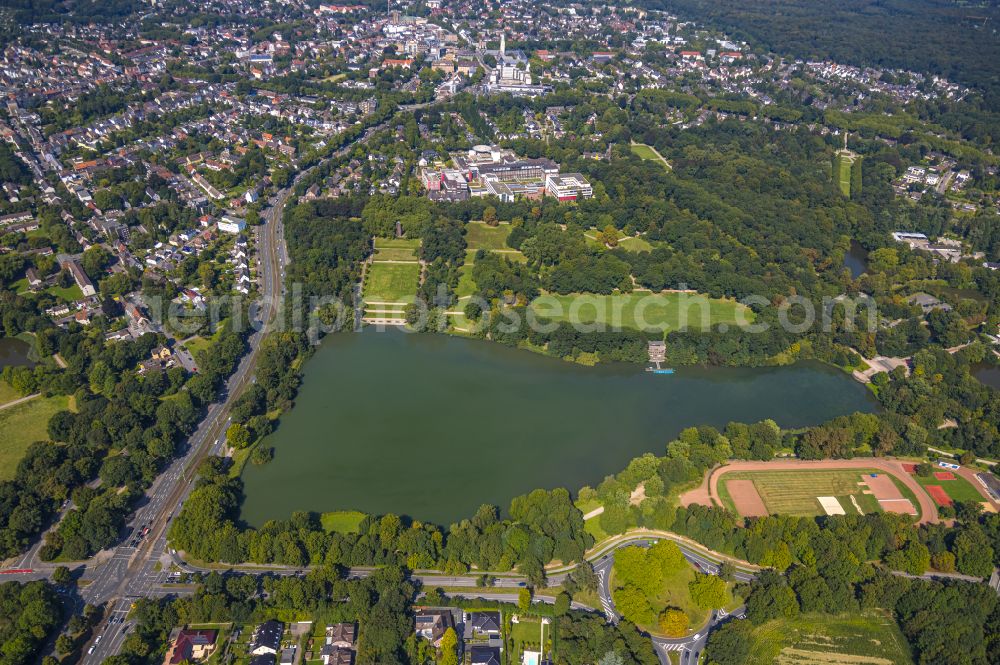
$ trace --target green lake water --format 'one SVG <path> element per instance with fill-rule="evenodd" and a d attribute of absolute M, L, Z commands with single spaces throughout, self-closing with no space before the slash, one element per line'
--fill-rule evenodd
<path fill-rule="evenodd" d="M 584 367 L 490 342 L 438 335 L 370 331 L 330 335 L 307 364 L 296 406 L 282 417 L 279 428 L 264 443 L 275 448 L 275 460 L 263 466 L 246 465 L 242 519 L 257 527 L 268 519 L 287 518 L 294 510 L 324 511 L 354 509 L 376 514 L 392 512 L 445 525 L 471 515 L 484 502 L 506 509 L 511 498 L 536 488 L 566 487 L 573 491 L 622 469 L 630 459 L 645 452 L 663 453 L 665 444 L 685 427 L 702 424 L 721 426 L 732 420 L 751 422 L 770 417 L 784 427 L 806 426 L 855 411 L 872 411 L 876 408 L 866 389 L 844 373 L 813 363 L 765 369 L 681 368 L 673 375 L 653 375 L 634 365 Z"/>

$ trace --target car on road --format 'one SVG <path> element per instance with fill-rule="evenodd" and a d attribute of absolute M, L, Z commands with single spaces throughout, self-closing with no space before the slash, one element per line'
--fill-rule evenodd
<path fill-rule="evenodd" d="M 518 582 L 517 585 L 519 587 L 525 587 L 527 586 L 525 582 Z"/>
<path fill-rule="evenodd" d="M 88 650 L 88 655 L 94 654 L 93 653 L 95 649 L 95 646 L 91 646 Z"/>
<path fill-rule="evenodd" d="M 698 633 L 694 635 L 693 639 L 696 640 L 700 639 L 701 637 L 700 633 Z"/>

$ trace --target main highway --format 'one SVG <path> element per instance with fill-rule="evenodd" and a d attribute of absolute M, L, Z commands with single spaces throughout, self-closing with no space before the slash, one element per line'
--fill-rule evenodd
<path fill-rule="evenodd" d="M 162 595 L 171 591 L 162 587 L 168 575 L 162 563 L 169 560 L 167 537 L 168 525 L 194 487 L 194 479 L 199 463 L 208 456 L 222 452 L 225 444 L 225 431 L 230 423 L 229 410 L 232 403 L 253 380 L 254 370 L 265 336 L 281 314 L 285 269 L 289 259 L 284 239 L 282 213 L 297 184 L 321 163 L 344 156 L 359 143 L 364 143 L 392 120 L 391 116 L 380 124 L 370 127 L 356 139 L 317 164 L 299 173 L 292 183 L 272 197 L 262 215 L 262 223 L 258 235 L 257 254 L 259 258 L 259 304 L 251 309 L 252 332 L 247 339 L 248 351 L 241 359 L 236 370 L 226 382 L 221 401 L 212 404 L 197 428 L 189 438 L 187 452 L 174 460 L 153 484 L 129 523 L 130 533 L 114 550 L 86 563 L 81 578 L 84 584 L 81 594 L 83 601 L 95 605 L 111 602 L 111 608 L 82 660 L 86 664 L 95 665 L 118 652 L 130 626 L 125 619 L 134 600 L 139 597 Z"/>

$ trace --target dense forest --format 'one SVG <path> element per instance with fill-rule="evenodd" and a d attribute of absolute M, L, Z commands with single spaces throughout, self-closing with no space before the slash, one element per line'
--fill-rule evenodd
<path fill-rule="evenodd" d="M 201 410 L 210 403 L 244 351 L 243 335 L 224 328 L 212 353 L 199 357 L 200 372 L 188 378 L 180 367 L 139 375 L 137 363 L 148 358 L 152 349 L 167 342 L 163 335 L 147 334 L 132 342 L 105 343 L 103 319 L 88 328 L 74 324 L 63 330 L 38 310 L 34 299 L 5 292 L 0 295 L 0 312 L 7 337 L 32 332 L 38 357 L 48 358 L 58 353 L 68 366 L 60 368 L 53 363 L 4 368 L 3 379 L 22 395 L 38 392 L 72 396 L 76 408 L 57 412 L 48 423 L 48 441 L 39 441 L 30 446 L 18 464 L 13 479 L 0 482 L 0 556 L 9 557 L 21 551 L 44 530 L 63 502 L 71 498 L 74 507 L 49 535 L 39 554 L 44 559 L 82 560 L 118 541 L 131 507 L 167 463 L 179 451 L 199 419 Z M 163 293 L 163 288 L 147 283 L 147 296 Z M 121 307 L 108 298 L 108 312 Z M 99 489 L 89 486 L 98 477 L 102 481 Z"/>
<path fill-rule="evenodd" d="M 850 0 L 833 4 L 817 0 L 772 0 L 766 3 L 747 3 L 740 0 L 644 0 L 644 6 L 676 13 L 683 18 L 716 28 L 766 49 L 808 59 L 829 59 L 845 63 L 932 72 L 983 90 L 994 100 L 1000 92 L 1000 41 L 993 27 L 1000 17 L 996 3 L 965 4 L 949 0 Z"/>

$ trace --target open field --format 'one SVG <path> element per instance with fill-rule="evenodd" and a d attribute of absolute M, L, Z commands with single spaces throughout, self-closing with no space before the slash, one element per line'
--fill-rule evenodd
<path fill-rule="evenodd" d="M 513 228 L 509 223 L 503 223 L 496 227 L 491 227 L 482 222 L 473 221 L 468 223 L 466 227 L 466 242 L 469 250 L 477 250 L 482 249 L 489 250 L 508 249 L 506 241 Z"/>
<path fill-rule="evenodd" d="M 630 147 L 632 153 L 644 160 L 650 160 L 658 162 L 668 169 L 670 168 L 668 163 L 661 157 L 655 149 L 648 145 L 640 143 L 632 143 Z"/>
<path fill-rule="evenodd" d="M 321 523 L 324 530 L 329 533 L 335 532 L 343 534 L 357 533 L 361 523 L 367 515 L 357 511 L 336 511 L 321 514 Z"/>
<path fill-rule="evenodd" d="M 0 411 L 0 480 L 8 480 L 14 477 L 17 465 L 27 448 L 34 442 L 48 439 L 47 426 L 50 419 L 56 412 L 68 408 L 69 400 L 68 396 L 54 396 L 49 398 L 39 397 Z"/>
<path fill-rule="evenodd" d="M 610 328 L 668 331 L 683 329 L 702 330 L 721 324 L 734 325 L 739 322 L 738 316 L 741 312 L 748 323 L 753 321 L 752 313 L 742 305 L 734 301 L 712 299 L 701 294 L 679 293 L 656 293 L 638 292 L 629 294 L 609 295 L 580 294 L 570 295 L 543 295 L 532 302 L 531 309 L 538 316 L 558 321 L 568 321 L 579 324 L 601 324 Z"/>
<path fill-rule="evenodd" d="M 364 297 L 365 303 L 399 303 L 404 304 L 413 302 L 417 289 L 421 268 L 418 263 L 383 263 L 375 262 L 370 265 L 367 271 L 364 287 Z"/>
<path fill-rule="evenodd" d="M 850 196 L 851 192 L 851 170 L 854 158 L 848 155 L 839 152 L 835 160 L 835 171 L 834 176 L 839 186 L 842 193 L 846 196 Z"/>
<path fill-rule="evenodd" d="M 11 387 L 6 381 L 0 380 L 0 405 L 2 405 L 19 399 L 23 396 Z"/>
<path fill-rule="evenodd" d="M 875 496 L 866 492 L 867 488 L 858 484 L 862 482 L 862 470 L 805 470 L 800 471 L 780 471 L 738 472 L 726 474 L 720 482 L 724 502 L 728 501 L 727 507 L 745 516 L 760 516 L 760 504 L 748 494 L 744 483 L 751 483 L 766 510 L 765 514 L 810 515 L 827 515 L 818 497 L 834 497 L 847 514 L 858 514 L 852 496 L 864 513 L 880 511 Z"/>
<path fill-rule="evenodd" d="M 906 642 L 892 619 L 880 613 L 868 612 L 860 615 L 838 615 L 804 614 L 792 619 L 778 619 L 767 622 L 754 628 L 747 665 L 768 665 L 775 663 L 782 665 L 912 665 L 912 660 Z"/>
<path fill-rule="evenodd" d="M 417 261 L 420 244 L 420 240 L 412 240 L 400 238 L 376 238 L 374 242 L 375 252 L 373 259 L 375 262 L 384 261 Z"/>
<path fill-rule="evenodd" d="M 627 251 L 636 252 L 650 251 L 655 247 L 643 237 L 629 236 L 625 236 L 618 239 L 618 247 Z M 585 232 L 584 237 L 589 244 L 595 247 L 602 248 L 606 246 L 598 240 L 597 229 L 591 229 Z"/>

